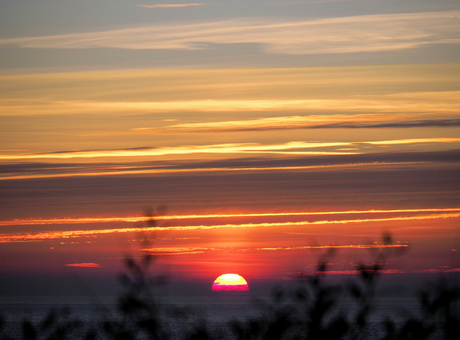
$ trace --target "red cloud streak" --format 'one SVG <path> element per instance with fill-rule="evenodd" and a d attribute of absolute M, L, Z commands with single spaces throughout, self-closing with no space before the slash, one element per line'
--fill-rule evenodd
<path fill-rule="evenodd" d="M 94 268 L 98 268 L 102 267 L 101 265 L 94 263 L 77 263 L 73 264 L 66 264 L 66 266 L 73 267 L 77 267 Z"/>

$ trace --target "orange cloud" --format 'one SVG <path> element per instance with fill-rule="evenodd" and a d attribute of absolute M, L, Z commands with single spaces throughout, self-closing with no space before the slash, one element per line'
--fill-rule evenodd
<path fill-rule="evenodd" d="M 364 244 L 342 245 L 318 246 L 298 246 L 276 247 L 250 248 L 232 248 L 232 251 L 240 252 L 255 251 L 285 251 L 294 250 L 317 249 L 328 249 L 332 248 L 337 249 L 371 249 L 394 248 L 406 248 L 410 246 L 406 243 L 401 244 L 388 245 L 382 244 Z M 217 251 L 228 250 L 228 248 L 216 247 L 174 247 L 164 248 L 161 247 L 157 248 L 153 248 L 143 249 L 143 251 L 153 255 L 181 255 L 200 254 L 211 251 Z"/>
<path fill-rule="evenodd" d="M 178 215 L 158 216 L 154 218 L 157 220 L 170 220 L 220 218 L 247 217 L 269 217 L 292 216 L 307 216 L 330 215 L 357 214 L 375 214 L 402 213 L 453 212 L 460 212 L 460 207 L 458 208 L 452 208 L 398 209 L 353 210 L 345 211 L 323 211 L 287 212 L 265 213 L 251 213 L 229 214 L 207 214 L 185 215 Z M 123 217 L 95 217 L 48 219 L 18 219 L 6 221 L 0 221 L 0 226 L 41 225 L 54 225 L 77 224 L 104 223 L 127 222 L 127 223 L 146 222 L 149 218 L 142 216 L 127 216 Z"/>
<path fill-rule="evenodd" d="M 151 255 L 162 255 L 160 256 L 169 255 L 181 255 L 200 254 L 210 250 L 216 250 L 213 248 L 208 248 L 188 247 L 175 247 L 171 248 L 158 248 L 144 249 L 143 251 L 147 252 Z"/>
<path fill-rule="evenodd" d="M 123 228 L 88 230 L 58 231 L 53 231 L 37 233 L 9 234 L 0 235 L 0 243 L 25 242 L 32 242 L 49 239 L 67 238 L 117 233 L 159 231 L 198 230 L 229 228 L 249 228 L 272 227 L 297 226 L 319 225 L 338 224 L 362 223 L 377 222 L 405 221 L 414 220 L 428 220 L 454 218 L 460 217 L 460 213 L 443 213 L 436 214 L 396 217 L 368 218 L 362 219 L 340 220 L 301 221 L 291 222 L 269 222 L 232 224 L 234 223 L 211 225 L 189 225 L 169 227 L 143 227 Z"/>
<path fill-rule="evenodd" d="M 101 265 L 94 263 L 77 263 L 73 264 L 66 264 L 66 266 L 73 267 L 77 267 L 94 268 L 98 268 L 102 267 Z"/>
<path fill-rule="evenodd" d="M 256 250 L 272 251 L 275 250 L 292 250 L 313 249 L 332 249 L 330 248 L 337 249 L 370 249 L 393 248 L 407 248 L 409 244 L 396 244 L 392 245 L 378 244 L 355 244 L 351 245 L 340 245 L 318 246 L 299 246 L 283 247 L 279 247 L 257 248 Z"/>

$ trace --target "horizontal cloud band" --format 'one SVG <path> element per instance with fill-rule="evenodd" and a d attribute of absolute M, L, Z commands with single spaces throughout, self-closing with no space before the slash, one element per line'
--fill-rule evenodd
<path fill-rule="evenodd" d="M 304 155 L 346 155 L 361 153 L 356 151 L 334 151 L 314 150 L 331 147 L 345 147 L 356 146 L 360 144 L 377 145 L 396 145 L 430 143 L 460 143 L 460 138 L 421 138 L 419 139 L 409 139 L 377 141 L 335 142 L 317 142 L 293 141 L 285 143 L 275 144 L 245 143 L 233 143 L 202 145 L 189 145 L 169 147 L 127 149 L 115 150 L 62 151 L 39 154 L 24 154 L 0 155 L 0 160 L 5 161 L 20 161 L 48 159 L 99 158 L 104 157 L 136 157 L 193 154 L 233 154 L 237 153 L 244 154 L 260 154 L 269 153 L 273 154 Z"/>
<path fill-rule="evenodd" d="M 0 46 L 17 46 L 27 48 L 81 49 L 88 48 L 149 49 L 182 50 L 206 49 L 212 44 L 234 44 L 245 43 L 260 44 L 269 53 L 298 55 L 389 51 L 414 48 L 432 44 L 453 44 L 460 43 L 459 34 L 460 28 L 459 11 L 372 15 L 307 20 L 294 22 L 271 18 L 247 18 L 214 22 L 161 24 L 108 31 L 49 36 L 8 39 L 0 39 Z"/>
<path fill-rule="evenodd" d="M 279 222 L 246 223 L 234 224 L 230 223 L 226 224 L 206 225 L 190 225 L 167 227 L 140 227 L 126 228 L 87 230 L 59 231 L 53 231 L 36 233 L 6 234 L 0 235 L 0 243 L 31 242 L 64 238 L 81 237 L 105 234 L 137 232 L 170 231 L 193 230 L 221 229 L 224 228 L 260 228 L 275 227 L 298 226 L 328 225 L 337 224 L 352 224 L 382 222 L 407 221 L 444 219 L 451 218 L 460 218 L 460 213 L 456 212 L 452 213 L 439 213 L 424 215 L 389 217 L 353 219 L 348 220 L 344 219 L 311 221 Z"/>
<path fill-rule="evenodd" d="M 152 132 L 225 132 L 248 131 L 269 130 L 304 129 L 345 128 L 397 128 L 420 127 L 453 127 L 460 126 L 460 119 L 413 119 L 416 115 L 411 116 L 407 115 L 392 115 L 370 114 L 357 114 L 355 115 L 290 116 L 286 117 L 264 118 L 236 121 L 228 121 L 208 123 L 193 123 L 172 125 L 167 127 L 162 130 L 158 129 L 141 128 L 133 130 L 133 132 L 143 133 Z"/>
<path fill-rule="evenodd" d="M 409 209 L 361 210 L 339 211 L 326 211 L 316 212 L 312 211 L 304 212 L 263 213 L 219 214 L 197 215 L 184 215 L 158 216 L 154 218 L 157 220 L 171 220 L 194 219 L 220 218 L 243 217 L 259 217 L 302 216 L 356 214 L 376 214 L 399 213 L 412 213 L 441 212 L 460 212 L 460 208 L 428 208 L 424 209 Z M 39 225 L 54 225 L 77 224 L 102 223 L 127 222 L 129 223 L 140 222 L 147 222 L 150 218 L 139 216 L 129 216 L 125 217 L 111 217 L 101 218 L 97 217 L 77 218 L 49 219 L 18 219 L 10 221 L 0 221 L 0 226 Z"/>

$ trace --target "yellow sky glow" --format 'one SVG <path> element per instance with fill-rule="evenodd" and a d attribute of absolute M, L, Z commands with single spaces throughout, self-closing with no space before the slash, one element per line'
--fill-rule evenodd
<path fill-rule="evenodd" d="M 421 93 L 417 96 L 407 94 L 403 96 L 387 95 L 373 96 L 369 95 L 358 98 L 314 99 L 270 99 L 248 100 L 235 99 L 231 100 L 217 99 L 193 100 L 134 102 L 108 101 L 99 101 L 25 100 L 20 102 L 9 100 L 0 100 L 1 116 L 14 116 L 23 115 L 27 116 L 42 115 L 68 115 L 81 113 L 90 114 L 107 114 L 120 113 L 133 115 L 169 112 L 169 113 L 194 112 L 242 112 L 246 111 L 259 112 L 265 111 L 276 112 L 302 111 L 313 112 L 353 112 L 404 113 L 460 113 L 460 105 L 457 99 L 460 95 L 460 91 L 447 91 L 439 93 Z"/>
<path fill-rule="evenodd" d="M 161 147 L 153 149 L 117 150 L 95 151 L 85 151 L 65 152 L 41 154 L 0 155 L 0 160 L 20 160 L 43 159 L 61 159 L 84 158 L 117 157 L 163 156 L 166 155 L 186 155 L 198 153 L 230 154 L 237 153 L 255 153 L 264 152 L 277 153 L 294 149 L 331 147 L 340 146 L 347 146 L 351 143 L 343 142 L 325 142 L 323 143 L 311 142 L 294 141 L 280 144 L 263 145 L 258 143 L 232 143 L 208 145 L 189 145 L 174 147 Z M 355 154 L 352 152 L 311 151 L 307 152 L 303 151 L 302 154 Z"/>

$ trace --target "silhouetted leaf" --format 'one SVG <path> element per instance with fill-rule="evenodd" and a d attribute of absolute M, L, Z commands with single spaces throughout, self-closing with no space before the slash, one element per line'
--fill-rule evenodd
<path fill-rule="evenodd" d="M 157 226 L 157 222 L 154 218 L 150 218 L 145 222 L 147 222 L 147 226 L 150 227 L 155 227 Z"/>
<path fill-rule="evenodd" d="M 157 333 L 158 329 L 158 325 L 156 320 L 152 318 L 148 318 L 150 319 L 146 319 L 138 321 L 138 326 L 144 329 L 147 333 L 151 335 L 155 335 Z"/>
<path fill-rule="evenodd" d="M 299 289 L 296 289 L 293 296 L 295 300 L 302 302 L 303 302 L 307 301 L 308 297 L 308 292 L 305 288 L 301 287 L 297 288 Z"/>
<path fill-rule="evenodd" d="M 146 306 L 144 302 L 139 299 L 135 296 L 131 295 L 120 297 L 119 300 L 118 306 L 121 312 L 126 315 L 130 315 L 135 313 L 139 310 L 141 309 L 145 309 Z"/>
<path fill-rule="evenodd" d="M 204 340 L 211 339 L 210 335 L 207 330 L 206 327 L 206 325 L 204 321 L 201 321 L 195 328 L 192 333 L 188 338 L 188 340 Z"/>
<path fill-rule="evenodd" d="M 308 280 L 308 276 L 304 272 L 300 272 L 295 274 L 295 279 L 299 281 L 306 281 Z"/>
<path fill-rule="evenodd" d="M 357 299 L 361 299 L 363 297 L 363 293 L 359 286 L 355 285 L 357 284 L 352 283 L 349 288 L 351 293 L 353 297 Z"/>
<path fill-rule="evenodd" d="M 432 327 L 424 325 L 423 323 L 419 321 L 414 319 L 409 319 L 411 320 L 406 321 L 402 327 L 399 333 L 399 339 L 410 340 L 422 340 L 426 339 L 430 337 L 430 335 L 433 331 Z"/>
<path fill-rule="evenodd" d="M 284 294 L 285 296 L 283 289 L 279 287 L 275 287 L 272 292 L 272 298 L 275 303 L 281 303 L 284 298 Z"/>
<path fill-rule="evenodd" d="M 137 266 L 135 262 L 132 258 L 128 257 L 126 258 L 125 259 L 125 265 L 131 270 L 137 269 Z"/>
<path fill-rule="evenodd" d="M 314 275 L 316 276 L 310 277 L 309 282 L 313 287 L 314 288 L 320 287 L 319 286 L 321 281 L 319 275 Z"/>
<path fill-rule="evenodd" d="M 317 272 L 322 273 L 324 273 L 326 271 L 327 265 L 325 262 L 321 262 L 323 263 L 319 263 L 317 268 Z"/>
<path fill-rule="evenodd" d="M 283 335 L 291 325 L 292 323 L 289 317 L 289 314 L 285 313 L 277 313 L 275 319 L 268 323 L 267 331 L 265 337 L 264 335 L 264 339 L 271 340 L 275 340 L 282 339 Z"/>
<path fill-rule="evenodd" d="M 155 215 L 154 216 L 154 211 L 152 207 L 146 207 L 144 210 L 144 216 L 150 218 L 154 217 Z"/>
<path fill-rule="evenodd" d="M 456 340 L 460 339 L 460 323 L 458 317 L 456 317 L 450 316 L 446 321 L 444 327 L 444 333 L 447 340 Z"/>
<path fill-rule="evenodd" d="M 118 276 L 120 282 L 123 286 L 127 287 L 132 285 L 132 282 L 130 278 L 125 274 L 123 273 Z"/>
<path fill-rule="evenodd" d="M 70 307 L 66 306 L 62 308 L 61 309 L 59 313 L 60 317 L 63 318 L 69 318 L 71 315 L 71 311 Z"/>
<path fill-rule="evenodd" d="M 410 248 L 409 244 L 402 244 L 402 246 L 400 247 L 394 248 L 394 254 L 397 256 L 401 256 L 407 253 L 410 249 Z"/>
<path fill-rule="evenodd" d="M 331 340 L 343 338 L 347 333 L 350 327 L 348 323 L 348 322 L 344 316 L 340 315 L 331 321 L 328 325 L 325 330 L 323 339 Z"/>
<path fill-rule="evenodd" d="M 168 207 L 165 205 L 159 205 L 157 208 L 157 214 L 161 216 L 162 216 L 166 215 L 168 211 Z"/>
<path fill-rule="evenodd" d="M 25 320 L 22 325 L 23 335 L 23 339 L 26 340 L 33 340 L 37 339 L 37 332 L 36 330 L 30 321 L 26 320 Z"/>
<path fill-rule="evenodd" d="M 362 306 L 356 318 L 356 325 L 357 323 L 358 327 L 363 328 L 367 326 L 367 323 L 368 317 L 370 313 L 370 309 L 371 309 L 369 304 L 364 304 L 366 305 Z"/>
<path fill-rule="evenodd" d="M 41 322 L 39 327 L 41 331 L 49 329 L 50 327 L 54 325 L 57 319 L 57 315 L 55 311 L 53 309 L 49 311 L 47 315 L 42 322 Z"/>
<path fill-rule="evenodd" d="M 388 318 L 387 317 L 383 323 L 383 327 L 385 330 L 386 335 L 385 336 L 382 340 L 391 340 L 396 338 L 396 327 L 394 322 Z"/>
<path fill-rule="evenodd" d="M 168 275 L 160 275 L 162 276 L 158 276 L 151 280 L 151 282 L 158 286 L 162 286 L 168 284 L 170 281 L 170 276 Z"/>
<path fill-rule="evenodd" d="M 131 331 L 127 330 L 123 330 L 121 331 L 115 335 L 114 339 L 117 340 L 135 340 L 136 338 L 136 337 Z"/>
<path fill-rule="evenodd" d="M 88 330 L 84 338 L 84 340 L 96 340 L 97 338 L 97 331 L 95 329 L 92 329 Z"/>
<path fill-rule="evenodd" d="M 142 260 L 142 264 L 143 268 L 148 268 L 148 267 L 154 258 L 154 256 L 150 254 L 147 254 L 143 256 Z"/>
<path fill-rule="evenodd" d="M 370 275 L 368 270 L 364 265 L 360 265 L 358 268 L 359 271 L 362 278 L 366 281 L 368 281 Z"/>
<path fill-rule="evenodd" d="M 385 245 L 389 245 L 393 244 L 393 241 L 391 233 L 387 232 L 384 232 L 382 236 L 382 240 Z"/>
<path fill-rule="evenodd" d="M 113 335 L 115 334 L 115 330 L 114 323 L 113 323 L 109 321 L 105 321 L 103 324 L 103 330 L 107 333 Z"/>
<path fill-rule="evenodd" d="M 337 248 L 331 247 L 329 249 L 328 247 L 327 254 L 327 255 L 329 258 L 335 256 L 337 253 Z"/>

